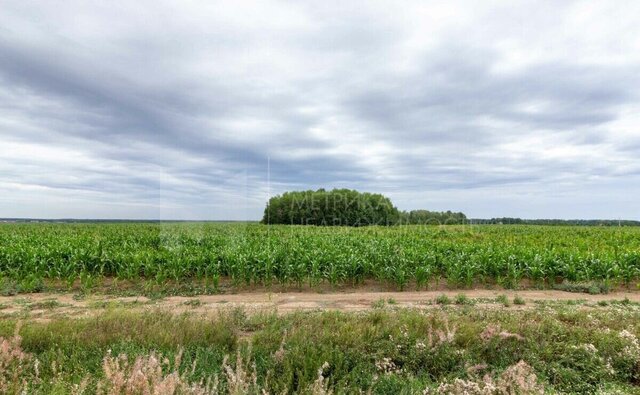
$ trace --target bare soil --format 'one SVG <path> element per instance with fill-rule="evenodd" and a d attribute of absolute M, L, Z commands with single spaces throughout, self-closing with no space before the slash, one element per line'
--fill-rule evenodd
<path fill-rule="evenodd" d="M 242 308 L 249 313 L 264 311 L 273 311 L 282 314 L 298 311 L 333 310 L 342 311 L 361 311 L 383 306 L 406 308 L 419 308 L 424 309 L 438 307 L 434 300 L 441 295 L 447 295 L 453 304 L 457 295 L 462 294 L 473 300 L 475 308 L 507 308 L 495 300 L 500 295 L 506 295 L 511 302 L 516 295 L 526 300 L 524 305 L 510 305 L 510 309 L 523 309 L 534 308 L 542 302 L 551 303 L 569 303 L 573 301 L 586 308 L 593 308 L 601 301 L 619 301 L 627 299 L 631 302 L 640 303 L 640 292 L 628 292 L 618 291 L 606 294 L 596 295 L 550 290 L 525 290 L 519 291 L 476 289 L 466 290 L 424 291 L 405 291 L 401 292 L 375 291 L 359 288 L 328 293 L 308 292 L 277 292 L 255 291 L 232 294 L 202 295 L 192 297 L 174 296 L 157 299 L 150 299 L 144 296 L 132 297 L 122 297 L 103 295 L 92 295 L 79 299 L 68 293 L 43 293 L 0 297 L 0 317 L 19 317 L 42 320 L 65 317 L 81 317 L 95 315 L 109 308 L 126 308 L 136 310 L 160 310 L 175 313 L 191 312 L 208 314 L 217 312 L 221 309 Z"/>

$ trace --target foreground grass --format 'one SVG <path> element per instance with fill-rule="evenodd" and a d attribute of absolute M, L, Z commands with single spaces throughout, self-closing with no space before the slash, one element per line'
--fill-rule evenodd
<path fill-rule="evenodd" d="M 188 314 L 175 315 L 159 311 L 137 312 L 118 308 L 92 318 L 21 322 L 14 319 L 0 320 L 0 393 L 65 394 L 69 393 L 190 394 L 225 393 L 360 393 L 388 394 L 409 393 L 538 393 L 543 390 L 553 393 L 638 393 L 640 382 L 640 311 L 636 305 L 613 305 L 601 309 L 585 311 L 575 306 L 550 307 L 546 306 L 524 311 L 480 309 L 466 305 L 458 308 L 448 307 L 421 312 L 388 306 L 361 313 L 319 312 L 296 313 L 282 316 L 270 313 L 246 314 L 243 310 L 231 309 L 212 316 Z"/>

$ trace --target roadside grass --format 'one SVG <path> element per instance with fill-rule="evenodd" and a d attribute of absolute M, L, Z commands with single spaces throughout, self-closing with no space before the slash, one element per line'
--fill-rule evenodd
<path fill-rule="evenodd" d="M 376 394 L 437 392 L 438 387 L 453 389 L 455 378 L 482 386 L 482 377 L 486 374 L 498 385 L 505 385 L 505 377 L 516 374 L 529 379 L 535 374 L 535 383 L 551 392 L 592 393 L 612 388 L 628 394 L 640 378 L 640 310 L 637 305 L 622 302 L 588 311 L 569 305 L 520 310 L 462 309 L 436 309 L 425 311 L 401 308 L 372 310 L 358 313 L 327 312 L 302 312 L 280 315 L 271 312 L 250 314 L 239 308 L 222 308 L 214 314 L 172 313 L 158 310 L 136 311 L 115 307 L 90 318 L 54 319 L 45 322 L 4 319 L 0 321 L 0 333 L 12 358 L 0 374 L 0 383 L 21 387 L 23 378 L 29 386 L 28 393 L 72 393 L 77 386 L 84 385 L 86 394 L 95 394 L 97 385 L 114 385 L 104 364 L 126 355 L 128 365 L 117 368 L 128 378 L 134 365 L 151 375 L 154 361 L 160 361 L 158 382 L 171 377 L 186 386 L 217 382 L 216 393 L 250 393 L 264 390 L 268 393 L 321 393 L 320 388 L 338 393 L 370 392 Z M 232 379 L 239 374 L 244 379 L 242 386 Z M 38 360 L 37 374 L 33 364 Z"/>
<path fill-rule="evenodd" d="M 513 297 L 513 304 L 516 305 L 525 305 L 526 303 L 526 301 L 521 296 L 517 295 Z"/>
<path fill-rule="evenodd" d="M 510 307 L 511 303 L 508 298 L 507 295 L 501 294 L 503 295 L 498 295 L 496 298 L 496 302 L 503 305 L 505 307 Z"/>
<path fill-rule="evenodd" d="M 455 304 L 460 305 L 470 305 L 474 304 L 474 301 L 466 295 L 464 294 L 458 294 L 455 298 Z"/>
<path fill-rule="evenodd" d="M 380 298 L 372 303 L 372 308 L 377 309 L 381 309 L 385 307 L 386 305 L 386 301 L 384 298 Z"/>
<path fill-rule="evenodd" d="M 381 298 L 373 302 L 372 303 L 371 305 L 373 309 L 382 309 L 386 307 L 393 307 L 397 305 L 398 303 L 394 298 L 390 297 L 391 298 Z"/>
<path fill-rule="evenodd" d="M 198 307 L 202 305 L 203 303 L 201 300 L 197 299 L 191 299 L 184 302 L 183 301 L 183 305 L 191 307 Z"/>
<path fill-rule="evenodd" d="M 152 305 L 157 301 L 153 300 L 141 300 L 137 299 L 131 300 L 103 299 L 93 300 L 87 302 L 87 307 L 94 309 L 108 309 L 129 308 L 142 307 L 140 306 Z"/>
<path fill-rule="evenodd" d="M 54 298 L 51 298 L 37 302 L 27 303 L 24 307 L 30 310 L 49 310 L 67 306 L 67 305 L 60 302 Z"/>
<path fill-rule="evenodd" d="M 364 284 L 357 281 L 346 282 L 342 284 L 332 284 L 326 281 L 310 281 L 307 285 L 282 283 L 238 282 L 229 277 L 221 277 L 215 285 L 206 280 L 193 278 L 188 281 L 166 280 L 160 281 L 156 279 L 139 277 L 125 280 L 116 277 L 102 276 L 91 277 L 92 281 L 87 281 L 84 277 L 67 282 L 59 279 L 35 279 L 18 281 L 0 276 L 0 296 L 10 296 L 43 292 L 72 294 L 75 300 L 81 300 L 90 295 L 98 295 L 122 297 L 144 296 L 150 299 L 160 299 L 173 296 L 186 296 L 195 297 L 203 295 L 216 295 L 228 293 L 232 294 L 245 291 L 264 290 L 272 290 L 277 292 L 298 291 L 305 290 L 309 292 L 323 293 L 337 289 L 356 289 Z M 560 283 L 534 281 L 523 278 L 520 283 L 508 284 L 488 278 L 474 283 L 475 288 L 493 290 L 556 290 L 573 293 L 606 294 L 615 291 L 630 290 L 633 285 L 617 281 L 596 281 L 574 282 L 566 280 Z M 406 288 L 425 289 L 446 289 L 450 291 L 459 290 L 461 285 L 467 288 L 469 284 L 461 284 L 437 278 L 425 283 L 409 282 L 407 286 L 400 287 L 389 281 L 373 278 L 367 278 L 366 283 L 380 290 L 400 291 Z M 640 281 L 635 288 L 640 289 Z"/>
<path fill-rule="evenodd" d="M 451 304 L 451 299 L 446 295 L 444 294 L 437 296 L 435 300 L 436 304 L 443 305 L 447 305 Z"/>
<path fill-rule="evenodd" d="M 559 284 L 554 284 L 552 287 L 553 289 L 567 292 L 582 293 L 586 293 L 595 295 L 600 294 L 605 294 L 609 293 L 611 289 L 610 285 L 604 282 L 593 281 L 585 282 L 572 282 L 566 280 Z"/>

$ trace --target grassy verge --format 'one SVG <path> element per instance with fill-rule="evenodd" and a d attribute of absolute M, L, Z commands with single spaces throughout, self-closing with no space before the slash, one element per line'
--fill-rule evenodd
<path fill-rule="evenodd" d="M 638 393 L 640 381 L 640 311 L 636 305 L 612 305 L 599 310 L 584 311 L 573 306 L 553 307 L 543 306 L 528 311 L 479 309 L 469 305 L 462 308 L 444 308 L 424 312 L 383 307 L 362 313 L 310 312 L 280 316 L 270 313 L 248 315 L 237 309 L 226 310 L 215 316 L 177 315 L 155 311 L 142 312 L 114 309 L 92 318 L 27 323 L 7 318 L 0 322 L 0 365 L 0 392 L 45 394 L 144 393 L 178 394 L 241 393 L 354 393 L 394 394 L 403 393 L 471 393 L 538 393 L 544 389 L 549 393 Z"/>
<path fill-rule="evenodd" d="M 640 283 L 631 283 L 591 281 L 573 282 L 565 280 L 557 283 L 551 282 L 535 282 L 525 279 L 506 288 L 489 278 L 463 286 L 449 282 L 442 278 L 419 284 L 412 280 L 400 288 L 392 282 L 369 279 L 339 284 L 330 284 L 326 282 L 317 282 L 312 285 L 306 284 L 294 285 L 290 284 L 236 283 L 229 277 L 221 277 L 214 283 L 207 280 L 193 278 L 187 281 L 148 279 L 140 278 L 125 280 L 112 277 L 94 276 L 84 282 L 77 280 L 69 282 L 52 279 L 39 279 L 25 283 L 0 276 L 0 296 L 11 296 L 34 293 L 72 293 L 80 297 L 92 295 L 139 296 L 158 298 L 170 296 L 189 296 L 242 293 L 247 292 L 305 292 L 320 293 L 357 290 L 389 292 L 406 291 L 451 291 L 473 289 L 500 290 L 554 290 L 575 293 L 582 293 L 595 295 L 619 292 L 637 292 L 640 288 Z"/>

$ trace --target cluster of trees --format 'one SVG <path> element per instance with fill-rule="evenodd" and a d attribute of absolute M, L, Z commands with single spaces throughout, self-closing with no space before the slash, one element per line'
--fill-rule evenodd
<path fill-rule="evenodd" d="M 640 226 L 640 221 L 624 220 L 579 220 L 502 218 L 476 219 L 468 220 L 464 213 L 448 211 L 442 212 L 423 210 L 401 211 L 394 206 L 390 199 L 380 194 L 364 193 L 348 189 L 334 189 L 330 191 L 320 189 L 315 190 L 286 192 L 270 199 L 265 209 L 262 223 L 273 224 L 285 224 L 339 226 L 396 225 L 431 225 L 454 224 L 497 224 L 603 226 Z"/>
<path fill-rule="evenodd" d="M 411 211 L 405 211 L 401 212 L 401 222 L 404 224 L 463 224 L 467 223 L 467 218 L 465 214 L 461 212 L 453 212 L 449 211 L 443 212 L 439 212 L 424 210 L 413 210 Z"/>
<path fill-rule="evenodd" d="M 425 210 L 399 211 L 392 203 L 390 199 L 380 194 L 364 193 L 347 189 L 336 189 L 329 191 L 320 189 L 315 191 L 311 190 L 288 192 L 271 198 L 267 205 L 261 222 L 267 224 L 287 224 L 310 225 L 339 226 L 393 225 L 410 224 L 460 224 L 466 222 L 466 217 L 463 213 L 443 212 L 434 212 Z"/>
<path fill-rule="evenodd" d="M 268 203 L 261 222 L 271 224 L 286 224 L 340 226 L 389 225 L 399 223 L 399 211 L 388 198 L 380 194 L 362 193 L 354 190 L 344 189 L 336 189 L 329 191 L 321 189 L 315 191 L 311 190 L 288 192 L 271 198 Z"/>

